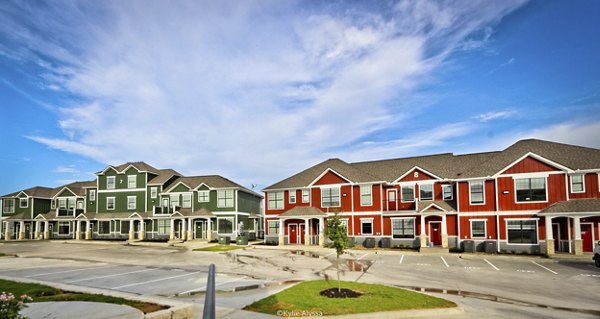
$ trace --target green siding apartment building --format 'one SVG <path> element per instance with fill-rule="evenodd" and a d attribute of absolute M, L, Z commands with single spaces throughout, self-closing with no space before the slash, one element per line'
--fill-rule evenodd
<path fill-rule="evenodd" d="M 35 187 L 1 196 L 2 204 L 2 236 L 5 240 L 46 239 L 72 239 L 175 240 L 212 240 L 219 236 L 229 236 L 233 238 L 242 233 L 247 234 L 250 239 L 256 238 L 262 225 L 261 210 L 262 196 L 226 178 L 216 175 L 186 177 L 171 169 L 157 169 L 143 162 L 131 162 L 116 166 L 109 166 L 97 173 L 95 181 L 77 182 L 55 188 Z"/>

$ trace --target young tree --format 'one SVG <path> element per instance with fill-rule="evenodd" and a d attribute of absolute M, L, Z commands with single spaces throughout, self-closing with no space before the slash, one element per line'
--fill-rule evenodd
<path fill-rule="evenodd" d="M 347 230 L 346 226 L 341 223 L 341 220 L 337 212 L 336 212 L 333 218 L 327 219 L 327 227 L 325 231 L 326 235 L 331 242 L 333 246 L 336 250 L 336 266 L 338 286 L 338 292 L 342 291 L 341 290 L 340 274 L 339 261 L 340 255 L 342 255 L 348 247 L 350 242 L 347 234 Z"/>

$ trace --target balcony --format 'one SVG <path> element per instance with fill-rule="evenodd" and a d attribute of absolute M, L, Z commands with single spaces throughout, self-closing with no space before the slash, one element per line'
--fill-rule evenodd
<path fill-rule="evenodd" d="M 153 214 L 156 215 L 168 215 L 174 213 L 175 211 L 179 210 L 180 206 L 153 206 Z"/>
<path fill-rule="evenodd" d="M 84 209 L 68 208 L 57 208 L 56 211 L 56 216 L 59 217 L 75 217 L 79 215 L 84 213 Z"/>

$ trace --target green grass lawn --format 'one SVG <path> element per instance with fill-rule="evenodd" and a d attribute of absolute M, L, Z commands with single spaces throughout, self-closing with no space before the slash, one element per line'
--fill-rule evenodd
<path fill-rule="evenodd" d="M 228 251 L 246 248 L 247 246 L 224 245 L 223 245 L 217 245 L 208 247 L 203 248 L 199 248 L 193 250 L 195 251 L 200 251 L 217 252 Z"/>
<path fill-rule="evenodd" d="M 152 312 L 167 308 L 164 306 L 138 301 L 129 300 L 117 297 L 103 295 L 79 293 L 63 291 L 59 289 L 44 285 L 32 283 L 24 283 L 0 279 L 0 292 L 9 292 L 18 297 L 25 294 L 33 298 L 33 302 L 58 301 L 82 301 L 97 302 L 127 305 L 138 309 L 145 313 Z"/>
<path fill-rule="evenodd" d="M 337 287 L 337 281 L 331 281 L 319 280 L 302 282 L 281 292 L 258 301 L 244 308 L 246 310 L 271 314 L 275 314 L 279 311 L 295 311 L 320 312 L 324 315 L 337 315 L 414 309 L 445 308 L 456 307 L 454 303 L 446 300 L 402 289 L 382 285 L 347 282 L 342 282 L 341 287 L 351 289 L 362 293 L 363 295 L 357 298 L 330 298 L 319 295 L 320 291 L 330 288 Z"/>

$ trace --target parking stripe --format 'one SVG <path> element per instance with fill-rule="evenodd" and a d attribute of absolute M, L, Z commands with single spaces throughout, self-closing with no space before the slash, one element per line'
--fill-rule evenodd
<path fill-rule="evenodd" d="M 369 255 L 371 253 L 365 253 L 365 254 L 355 260 L 360 260 Z"/>
<path fill-rule="evenodd" d="M 441 255 L 440 257 L 444 263 L 447 268 L 449 268 L 450 267 L 448 263 L 446 261 Z"/>
<path fill-rule="evenodd" d="M 134 286 L 147 284 L 166 280 L 178 278 L 195 274 L 200 273 L 200 271 L 196 271 L 196 272 L 189 273 L 180 275 L 163 278 L 142 282 L 125 285 L 114 287 L 110 289 L 120 289 Z"/>
<path fill-rule="evenodd" d="M 541 265 L 534 261 L 531 261 L 531 262 L 540 267 L 554 274 L 558 275 L 558 273 L 542 265 Z"/>
<path fill-rule="evenodd" d="M 114 266 L 103 266 L 99 267 L 85 268 L 80 269 L 76 269 L 72 270 L 62 271 L 47 273 L 33 275 L 25 276 L 23 277 L 28 278 L 42 276 L 49 275 L 65 273 L 81 271 L 97 269 L 101 268 L 105 268 L 116 267 Z"/>
<path fill-rule="evenodd" d="M 399 261 L 399 264 L 402 264 L 404 257 L 404 255 L 401 255 L 401 257 Z"/>
<path fill-rule="evenodd" d="M 142 270 L 132 271 L 123 273 L 113 274 L 109 275 L 92 277 L 75 280 L 71 281 L 67 281 L 67 283 L 73 283 L 78 282 L 91 280 L 105 278 L 114 277 L 129 274 L 144 272 L 153 270 L 155 269 L 144 269 Z"/>
<path fill-rule="evenodd" d="M 483 260 L 487 263 L 497 271 L 501 270 L 498 268 L 489 261 L 486 259 Z"/>

